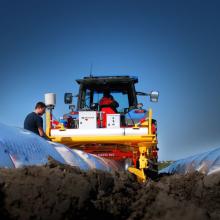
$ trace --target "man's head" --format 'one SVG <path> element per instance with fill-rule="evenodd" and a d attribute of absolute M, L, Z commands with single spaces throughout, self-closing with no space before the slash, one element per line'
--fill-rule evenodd
<path fill-rule="evenodd" d="M 110 95 L 110 91 L 109 90 L 105 90 L 103 93 L 103 96 L 108 98 L 112 95 Z"/>
<path fill-rule="evenodd" d="M 44 114 L 46 110 L 46 106 L 45 103 L 41 102 L 38 102 L 35 107 L 35 112 L 39 115 L 43 115 Z"/>

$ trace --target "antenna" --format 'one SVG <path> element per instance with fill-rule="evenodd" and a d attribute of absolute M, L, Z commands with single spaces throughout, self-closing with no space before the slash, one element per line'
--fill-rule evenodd
<path fill-rule="evenodd" d="M 90 77 L 92 77 L 93 65 L 91 62 L 90 69 Z"/>

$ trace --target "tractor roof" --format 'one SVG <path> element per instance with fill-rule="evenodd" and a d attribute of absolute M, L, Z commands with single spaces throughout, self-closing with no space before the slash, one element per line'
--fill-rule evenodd
<path fill-rule="evenodd" d="M 94 84 L 96 85 L 115 84 L 121 84 L 136 83 L 138 82 L 138 78 L 134 76 L 91 76 L 87 77 L 82 78 L 84 79 L 79 79 L 75 81 L 79 84 L 85 84 L 90 85 Z"/>

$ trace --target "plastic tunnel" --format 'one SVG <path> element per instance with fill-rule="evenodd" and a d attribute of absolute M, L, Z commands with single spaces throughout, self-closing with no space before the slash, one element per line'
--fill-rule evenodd
<path fill-rule="evenodd" d="M 188 157 L 184 159 L 177 160 L 167 167 L 161 170 L 160 173 L 166 173 L 175 174 L 173 173 L 184 174 L 189 173 L 197 171 L 201 173 L 209 175 L 218 172 L 220 172 L 220 148 L 216 148 L 216 149 L 203 153 Z"/>
<path fill-rule="evenodd" d="M 21 128 L 13 127 L 5 125 L 0 123 L 0 168 L 18 168 L 26 166 L 35 165 L 45 165 L 48 161 L 48 157 L 51 157 L 60 163 L 78 167 L 83 170 L 96 169 L 106 171 L 110 171 L 118 169 L 117 165 L 112 161 L 98 157 L 94 155 L 88 154 L 79 150 L 72 150 L 63 145 L 51 142 L 46 140 L 31 132 Z"/>

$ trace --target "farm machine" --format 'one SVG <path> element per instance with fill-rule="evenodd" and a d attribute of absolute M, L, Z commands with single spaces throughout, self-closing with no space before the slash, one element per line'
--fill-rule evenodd
<path fill-rule="evenodd" d="M 145 182 L 149 178 L 154 178 L 158 172 L 157 122 L 152 116 L 152 109 L 145 109 L 142 103 L 138 103 L 137 96 L 148 96 L 152 102 L 158 102 L 159 93 L 156 90 L 149 93 L 137 92 L 135 86 L 138 82 L 138 78 L 131 76 L 89 76 L 76 80 L 79 86 L 79 91 L 77 95 L 70 93 L 64 93 L 64 101 L 69 107 L 69 112 L 63 115 L 59 119 L 55 119 L 53 115 L 53 110 L 56 104 L 56 97 L 54 93 L 49 93 L 45 94 L 45 102 L 47 106 L 46 117 L 46 134 L 50 137 L 52 141 L 64 144 L 70 148 L 79 149 L 86 152 L 123 163 L 125 168 L 131 173 L 137 176 L 138 180 Z M 73 99 L 77 99 L 77 106 L 73 105 Z"/>

